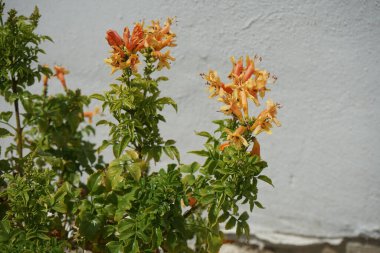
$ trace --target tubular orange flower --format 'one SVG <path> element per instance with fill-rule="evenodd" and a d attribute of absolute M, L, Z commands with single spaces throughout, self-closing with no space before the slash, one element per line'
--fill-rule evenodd
<path fill-rule="evenodd" d="M 152 25 L 148 27 L 145 39 L 144 46 L 147 48 L 151 48 L 153 52 L 152 54 L 154 57 L 158 55 L 157 52 L 160 51 L 166 47 L 172 47 L 176 46 L 175 41 L 175 39 L 176 35 L 170 31 L 170 27 L 174 19 L 168 18 L 165 24 L 162 28 L 159 21 L 152 21 Z"/>
<path fill-rule="evenodd" d="M 233 132 L 229 129 L 226 128 L 225 131 L 228 134 L 227 139 L 232 144 L 239 149 L 243 146 L 241 145 L 248 146 L 248 142 L 246 140 L 242 135 L 248 129 L 244 126 L 240 126 Z"/>
<path fill-rule="evenodd" d="M 67 90 L 66 80 L 65 79 L 64 75 L 68 74 L 69 72 L 68 70 L 61 66 L 56 66 L 58 65 L 54 66 L 54 68 L 56 72 L 54 76 L 56 76 L 60 81 L 65 90 Z"/>
<path fill-rule="evenodd" d="M 233 68 L 232 73 L 236 76 L 240 76 L 241 72 L 242 74 L 243 68 L 243 61 L 241 57 L 239 59 L 237 63 L 235 63 L 235 61 L 234 57 L 231 57 L 231 60 L 233 64 Z"/>
<path fill-rule="evenodd" d="M 100 112 L 100 108 L 99 107 L 95 107 L 93 111 L 87 111 L 83 113 L 83 116 L 89 119 L 89 123 L 91 124 L 94 116 Z"/>
<path fill-rule="evenodd" d="M 106 39 L 111 47 L 121 47 L 124 43 L 122 39 L 118 33 L 114 30 L 110 29 L 106 31 Z"/>
<path fill-rule="evenodd" d="M 261 98 L 262 98 L 265 96 L 265 92 L 270 90 L 266 87 L 266 85 L 268 80 L 270 76 L 268 72 L 265 70 L 255 70 L 254 75 L 255 73 L 255 77 L 256 89 L 259 93 Z"/>
<path fill-rule="evenodd" d="M 170 65 L 169 60 L 173 61 L 176 59 L 170 55 L 170 49 L 168 52 L 162 53 L 158 51 L 154 51 L 152 54 L 153 56 L 159 60 L 159 62 L 157 68 L 159 70 L 160 70 L 164 67 L 167 67 L 165 68 L 170 69 Z"/>
<path fill-rule="evenodd" d="M 258 141 L 257 142 L 257 138 L 254 138 L 253 141 L 253 147 L 250 153 L 252 156 L 255 155 L 259 156 L 260 158 L 260 145 Z"/>
<path fill-rule="evenodd" d="M 222 106 L 220 109 L 221 111 L 227 115 L 233 114 L 234 115 L 241 121 L 243 121 L 243 116 L 239 106 L 239 103 L 233 95 L 227 94 L 217 100 L 225 103 L 227 105 Z"/>
<path fill-rule="evenodd" d="M 243 80 L 243 82 L 245 82 L 251 77 L 255 70 L 254 68 L 254 64 L 252 60 L 247 56 L 247 67 L 244 73 Z"/>
<path fill-rule="evenodd" d="M 248 103 L 247 98 L 246 91 L 242 89 L 240 89 L 239 92 L 239 99 L 241 106 L 242 110 L 243 109 L 245 119 L 246 118 L 248 118 Z"/>
<path fill-rule="evenodd" d="M 230 142 L 226 142 L 222 143 L 219 147 L 219 150 L 222 151 L 227 147 L 230 146 Z"/>
<path fill-rule="evenodd" d="M 210 98 L 215 96 L 218 95 L 223 95 L 223 92 L 225 88 L 224 84 L 220 81 L 220 77 L 218 75 L 216 71 L 210 70 L 208 74 L 207 75 L 203 75 L 203 77 L 207 82 L 209 86 L 210 96 L 209 96 Z M 232 93 L 232 90 L 231 91 Z"/>
<path fill-rule="evenodd" d="M 125 26 L 124 30 L 123 37 L 126 49 L 131 53 L 135 53 L 142 49 L 144 46 L 144 35 L 143 26 L 141 23 L 137 23 L 134 28 L 132 32 L 132 37 L 130 34 L 129 28 Z"/>
<path fill-rule="evenodd" d="M 276 124 L 277 127 L 281 126 L 281 124 L 276 117 L 277 113 L 277 109 L 280 107 L 279 104 L 275 104 L 273 101 L 269 100 L 267 102 L 267 109 L 266 109 L 259 114 L 254 123 L 250 128 L 251 132 L 252 130 L 255 135 L 257 135 L 264 131 L 271 135 L 272 132 L 271 130 L 272 126 L 272 122 Z"/>

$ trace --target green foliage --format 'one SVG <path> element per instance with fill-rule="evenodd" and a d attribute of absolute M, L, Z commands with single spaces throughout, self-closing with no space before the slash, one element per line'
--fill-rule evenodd
<path fill-rule="evenodd" d="M 24 165 L 24 176 L 7 174 L 3 177 L 7 185 L 5 189 L 0 192 L 0 199 L 6 199 L 6 211 L 2 216 L 2 220 L 0 223 L 0 252 L 63 252 L 62 249 L 68 246 L 64 241 L 59 240 L 59 237 L 66 236 L 61 232 L 65 231 L 62 224 L 61 218 L 54 210 L 55 203 L 54 194 L 54 187 L 51 182 L 54 182 L 54 172 L 47 169 L 33 167 L 33 153 L 26 157 L 27 161 Z"/>
<path fill-rule="evenodd" d="M 27 88 L 42 77 L 51 78 L 52 70 L 38 63 L 38 54 L 44 51 L 38 47 L 41 42 L 51 38 L 34 33 L 40 16 L 37 7 L 30 17 L 18 16 L 15 10 L 9 11 L 7 20 L 3 22 L 4 3 L 0 2 L 1 16 L 0 45 L 2 52 L 0 63 L 0 91 L 5 100 L 14 106 L 14 111 L 0 112 L 0 138 L 14 137 L 15 142 L 5 149 L 4 156 L 0 161 L 0 252 L 66 252 L 70 250 L 86 249 L 92 252 L 178 252 L 218 252 L 223 242 L 222 228 L 235 230 L 238 236 L 250 237 L 249 214 L 240 210 L 241 205 L 248 205 L 251 212 L 255 207 L 264 208 L 257 198 L 259 180 L 272 185 L 271 179 L 261 173 L 268 166 L 260 157 L 247 152 L 248 147 L 238 148 L 232 145 L 221 151 L 220 146 L 228 137 L 224 129 L 236 129 L 240 124 L 236 119 L 216 120 L 217 129 L 213 134 L 205 131 L 196 133 L 206 139 L 204 149 L 190 152 L 205 158 L 203 163 L 180 164 L 180 155 L 173 139 L 165 140 L 160 133 L 158 124 L 165 121 L 162 111 L 167 105 L 177 110 L 177 105 L 172 98 L 161 96 L 159 87 L 160 83 L 169 79 L 163 76 L 156 78 L 155 74 L 165 65 L 165 61 L 152 56 L 153 49 L 149 47 L 142 48 L 139 52 L 144 58 L 142 74 L 125 65 L 116 66 L 122 73 L 104 94 L 94 94 L 89 97 L 82 95 L 80 90 L 73 91 L 65 87 L 65 94 L 48 95 L 46 83 L 42 94 L 32 94 Z M 87 139 L 96 133 L 93 127 L 84 123 L 84 108 L 89 105 L 91 98 L 100 101 L 104 112 L 108 112 L 113 118 L 109 120 L 101 119 L 95 124 L 109 126 L 109 137 L 97 148 Z M 163 154 L 175 162 L 162 168 L 151 171 L 153 165 L 160 161 Z M 99 154 L 108 148 L 113 151 L 114 158 L 105 164 Z M 195 239 L 195 248 L 190 248 L 187 241 Z M 254 139 L 250 133 L 246 131 L 244 138 Z M 13 116 L 16 120 L 16 127 L 11 124 Z M 125 55 L 124 63 L 132 56 Z M 87 181 L 83 182 L 83 175 L 88 176 Z M 155 52 L 157 57 L 164 55 Z"/>
<path fill-rule="evenodd" d="M 37 6 L 35 9 L 29 17 L 18 15 L 16 10 L 12 9 L 8 12 L 8 17 L 4 23 L 3 20 L 3 8 L 1 14 L 0 39 L 0 49 L 1 53 L 0 58 L 0 92 L 7 102 L 12 103 L 19 98 L 20 95 L 14 93 L 16 89 L 19 94 L 28 86 L 34 84 L 36 78 L 40 80 L 42 74 L 50 74 L 49 69 L 38 64 L 38 54 L 45 52 L 38 46 L 45 40 L 52 40 L 47 36 L 35 34 L 35 30 L 37 27 L 40 16 Z"/>
<path fill-rule="evenodd" d="M 90 99 L 82 95 L 80 90 L 74 91 L 65 88 L 65 94 L 47 95 L 47 83 L 42 94 L 32 94 L 27 88 L 43 77 L 49 78 L 53 72 L 47 67 L 40 65 L 38 61 L 39 54 L 44 52 L 39 46 L 42 41 L 51 38 L 34 33 L 40 16 L 37 7 L 30 17 L 18 16 L 16 10 L 10 10 L 7 19 L 3 22 L 4 3 L 0 1 L 1 12 L 0 43 L 1 52 L 0 67 L 0 93 L 6 101 L 14 105 L 14 112 L 6 111 L 0 112 L 0 138 L 14 137 L 16 141 L 4 149 L 0 163 L 0 252 L 62 252 L 73 247 L 75 238 L 70 236 L 76 230 L 73 226 L 80 200 L 84 197 L 87 188 L 81 180 L 81 176 L 85 173 L 90 174 L 98 167 L 104 167 L 101 158 L 97 156 L 94 144 L 85 139 L 95 133 L 93 127 L 83 124 L 83 108 L 89 104 Z M 16 125 L 11 125 L 15 117 Z"/>

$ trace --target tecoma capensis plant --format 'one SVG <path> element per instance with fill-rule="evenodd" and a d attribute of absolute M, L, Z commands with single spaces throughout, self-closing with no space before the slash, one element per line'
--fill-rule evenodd
<path fill-rule="evenodd" d="M 182 164 L 174 140 L 165 139 L 161 136 L 158 124 L 166 121 L 162 111 L 168 105 L 177 110 L 177 105 L 172 98 L 161 96 L 159 86 L 169 78 L 158 75 L 161 69 L 168 69 L 175 60 L 171 53 L 176 44 L 176 35 L 172 30 L 173 19 L 169 18 L 165 22 L 153 21 L 149 23 L 139 22 L 132 27 L 125 27 L 121 35 L 116 30 L 108 30 L 105 37 L 110 49 L 110 55 L 105 61 L 111 68 L 111 74 L 118 74 L 116 79 L 103 94 L 94 94 L 89 97 L 83 96 L 80 91 L 71 91 L 65 81 L 67 70 L 60 66 L 54 66 L 54 72 L 42 64 L 37 70 L 30 64 L 22 65 L 26 72 L 34 73 L 27 83 L 33 84 L 36 79 L 42 78 L 42 94 L 33 94 L 26 91 L 12 64 L 1 66 L 2 94 L 8 102 L 22 101 L 22 113 L 15 111 L 23 121 L 22 132 L 11 124 L 12 112 L 2 112 L 0 121 L 6 126 L 1 131 L 3 137 L 14 136 L 16 144 L 8 148 L 6 156 L 1 162 L 1 197 L 0 250 L 7 252 L 59 252 L 85 250 L 93 252 L 218 252 L 223 243 L 223 230 L 235 229 L 237 235 L 249 238 L 251 232 L 248 223 L 249 213 L 240 209 L 246 204 L 251 212 L 255 207 L 264 208 L 257 198 L 259 180 L 272 184 L 271 179 L 261 173 L 268 166 L 261 157 L 258 136 L 264 132 L 270 134 L 274 125 L 280 126 L 277 116 L 278 104 L 268 99 L 264 111 L 251 113 L 254 104 L 258 109 L 268 91 L 267 84 L 277 79 L 258 67 L 260 57 L 231 58 L 232 69 L 226 79 L 220 78 L 216 71 L 212 70 L 202 76 L 209 88 L 211 98 L 215 97 L 222 105 L 220 111 L 226 115 L 227 119 L 214 121 L 217 129 L 211 133 L 204 131 L 196 133 L 205 139 L 204 149 L 190 152 L 205 158 L 203 163 Z M 109 114 L 113 118 L 96 120 L 96 125 L 105 125 L 109 130 L 109 134 L 97 149 L 84 137 L 94 132 L 94 128 L 86 123 L 85 118 L 91 124 L 100 107 L 88 112 L 82 109 L 90 103 L 90 98 L 100 101 L 102 114 Z M 17 37 L 18 31 L 11 26 L 30 26 L 24 39 L 37 36 L 34 32 L 37 22 L 32 18 L 19 17 L 10 12 L 8 20 L 1 27 L 1 48 L 7 49 L 6 41 L 10 33 Z M 48 81 L 56 77 L 64 89 L 64 94 L 48 95 Z M 29 50 L 16 46 L 17 50 L 7 51 L 8 62 L 16 58 L 19 53 Z M 174 161 L 162 168 L 156 168 L 155 164 L 161 160 L 164 155 Z M 113 152 L 113 159 L 105 164 L 100 156 L 100 152 Z M 13 82 L 21 87 L 14 92 L 11 87 Z M 34 57 L 32 61 L 37 62 L 38 58 Z"/>

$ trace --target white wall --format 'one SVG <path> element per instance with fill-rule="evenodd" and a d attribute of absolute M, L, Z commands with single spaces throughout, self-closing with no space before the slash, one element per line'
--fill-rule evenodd
<path fill-rule="evenodd" d="M 177 0 L 163 1 L 73 1 L 29 1 L 13 0 L 7 2 L 7 8 L 16 7 L 21 13 L 29 14 L 35 4 L 39 5 L 42 15 L 39 31 L 53 37 L 55 44 L 46 44 L 47 55 L 41 58 L 43 63 L 66 65 L 72 72 L 67 78 L 70 87 L 83 89 L 84 93 L 100 92 L 106 89 L 115 76 L 109 76 L 110 70 L 102 61 L 107 57 L 109 48 L 104 38 L 106 29 L 112 28 L 121 31 L 123 27 L 141 19 L 148 20 L 177 15 L 178 25 L 172 29 L 178 34 L 178 47 L 172 51 L 177 60 L 168 74 L 170 81 L 162 86 L 164 94 L 172 96 L 179 103 L 179 114 L 167 111 L 167 124 L 161 126 L 164 136 L 176 139 L 185 163 L 197 158 L 184 152 L 200 148 L 203 140 L 194 135 L 194 130 L 207 130 L 212 128 L 211 120 L 224 117 L 216 112 L 220 105 L 207 98 L 208 94 L 198 73 L 207 72 L 211 67 L 226 77 L 230 70 L 229 57 L 257 53 L 264 57 L 262 65 L 279 77 L 277 84 L 268 96 L 284 105 L 278 116 L 284 126 L 275 130 L 272 136 L 260 136 L 263 158 L 268 161 L 269 167 L 266 173 L 274 179 L 275 189 L 262 184 L 260 198 L 266 209 L 255 211 L 251 220 L 253 233 L 262 234 L 268 233 L 291 234 L 315 237 L 334 237 L 364 235 L 380 237 L 380 159 L 378 154 L 380 142 L 380 82 L 380 1 L 291 1 L 181 1 Z M 98 131 L 98 139 L 107 137 L 107 130 Z M 59 89 L 58 82 L 54 84 Z"/>

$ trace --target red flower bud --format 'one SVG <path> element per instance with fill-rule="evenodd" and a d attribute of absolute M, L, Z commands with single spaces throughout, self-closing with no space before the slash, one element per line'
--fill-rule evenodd
<path fill-rule="evenodd" d="M 106 39 L 111 47 L 119 47 L 123 45 L 124 43 L 122 39 L 119 35 L 115 30 L 109 29 L 106 33 Z"/>

